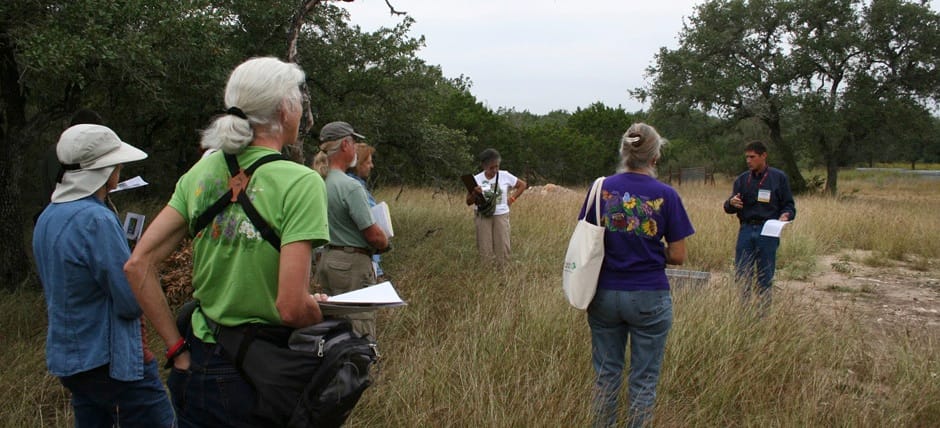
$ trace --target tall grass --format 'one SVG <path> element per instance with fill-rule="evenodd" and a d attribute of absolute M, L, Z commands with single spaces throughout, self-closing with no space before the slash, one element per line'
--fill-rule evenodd
<path fill-rule="evenodd" d="M 871 322 L 851 308 L 822 309 L 786 288 L 787 280 L 813 276 L 818 256 L 858 247 L 889 257 L 936 258 L 940 253 L 940 228 L 934 224 L 940 204 L 936 182 L 898 178 L 895 184 L 875 184 L 862 177 L 842 182 L 848 198 L 805 197 L 797 199 L 798 219 L 785 230 L 779 256 L 779 287 L 771 314 L 760 320 L 739 301 L 737 290 L 726 279 L 731 266 L 738 223 L 720 208 L 730 191 L 730 182 L 715 186 L 687 185 L 679 189 L 697 232 L 689 241 L 689 269 L 716 272 L 708 287 L 674 291 L 675 323 L 669 337 L 655 414 L 656 426 L 940 426 L 940 333 L 937 329 L 894 331 L 871 328 Z M 503 269 L 479 263 L 475 249 L 472 214 L 460 195 L 435 192 L 427 189 L 388 189 L 375 195 L 389 202 L 396 232 L 393 251 L 384 256 L 383 265 L 408 306 L 379 312 L 378 327 L 382 360 L 374 387 L 369 389 L 347 425 L 351 427 L 589 426 L 592 379 L 589 332 L 584 314 L 567 306 L 560 290 L 560 264 L 585 190 L 548 194 L 526 193 L 512 209 L 513 262 Z M 1 382 L 0 426 L 68 426 L 71 415 L 65 390 L 45 372 L 43 354 L 44 314 L 42 296 L 34 291 L 0 295 L 3 374 Z"/>

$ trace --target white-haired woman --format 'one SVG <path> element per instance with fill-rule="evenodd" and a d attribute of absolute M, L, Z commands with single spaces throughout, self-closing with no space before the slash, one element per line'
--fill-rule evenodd
<path fill-rule="evenodd" d="M 279 154 L 285 146 L 297 143 L 302 108 L 301 87 L 306 76 L 297 65 L 272 58 L 253 58 L 239 65 L 230 75 L 224 96 L 226 114 L 216 117 L 202 135 L 202 147 L 219 150 L 202 159 L 181 177 L 168 204 L 149 226 L 124 269 L 146 314 L 165 343 L 173 368 L 168 383 L 181 426 L 244 426 L 257 424 L 252 387 L 242 378 L 231 362 L 220 353 L 210 325 L 235 326 L 251 323 L 299 327 L 315 324 L 323 319 L 317 302 L 325 298 L 308 294 L 312 248 L 328 242 L 325 186 L 321 176 L 303 165 L 287 161 L 269 162 L 258 168 L 247 183 L 237 187 L 248 195 L 252 205 L 280 239 L 279 249 L 263 236 L 241 207 L 231 204 L 200 230 L 195 230 L 198 217 L 229 190 L 230 173 L 225 155 L 234 155 L 240 168 L 245 169 L 264 156 Z M 191 317 L 191 327 L 179 332 L 160 286 L 156 266 L 170 255 L 185 236 L 193 236 L 193 297 L 200 304 Z"/>
<path fill-rule="evenodd" d="M 602 186 L 601 225 L 605 227 L 605 254 L 595 296 L 588 308 L 588 320 L 592 337 L 592 360 L 596 375 L 594 402 L 597 426 L 612 426 L 616 424 L 617 404 L 625 362 L 625 350 L 629 341 L 631 354 L 630 361 L 628 426 L 646 426 L 650 421 L 667 336 L 672 324 L 672 305 L 668 281 L 665 272 L 665 264 L 680 265 L 686 260 L 685 238 L 695 233 L 681 201 L 675 190 L 655 179 L 655 167 L 665 142 L 654 128 L 644 123 L 637 123 L 632 125 L 622 137 L 620 151 L 622 162 L 621 172 L 605 179 Z M 586 202 L 579 218 L 594 219 L 594 204 Z"/>

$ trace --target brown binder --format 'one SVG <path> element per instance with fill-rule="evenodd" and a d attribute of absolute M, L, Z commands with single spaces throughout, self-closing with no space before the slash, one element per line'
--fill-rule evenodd
<path fill-rule="evenodd" d="M 473 192 L 478 185 L 472 174 L 467 174 L 460 177 L 468 192 Z"/>

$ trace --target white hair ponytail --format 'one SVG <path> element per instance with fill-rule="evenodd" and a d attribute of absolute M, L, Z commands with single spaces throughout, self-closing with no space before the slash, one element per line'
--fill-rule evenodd
<path fill-rule="evenodd" d="M 274 57 L 251 58 L 234 69 L 229 78 L 225 91 L 226 114 L 216 117 L 202 133 L 201 146 L 206 149 L 219 149 L 226 153 L 235 154 L 242 152 L 254 139 L 255 126 L 266 126 L 271 133 L 281 132 L 278 112 L 285 108 L 299 108 L 301 96 L 300 87 L 306 77 L 297 64 L 283 62 Z"/>

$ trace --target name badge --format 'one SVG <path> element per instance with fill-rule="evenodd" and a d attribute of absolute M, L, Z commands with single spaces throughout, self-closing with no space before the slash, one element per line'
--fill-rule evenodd
<path fill-rule="evenodd" d="M 771 190 L 767 189 L 760 189 L 758 193 L 758 197 L 757 198 L 758 202 L 767 203 L 771 202 L 770 201 L 771 195 Z"/>

